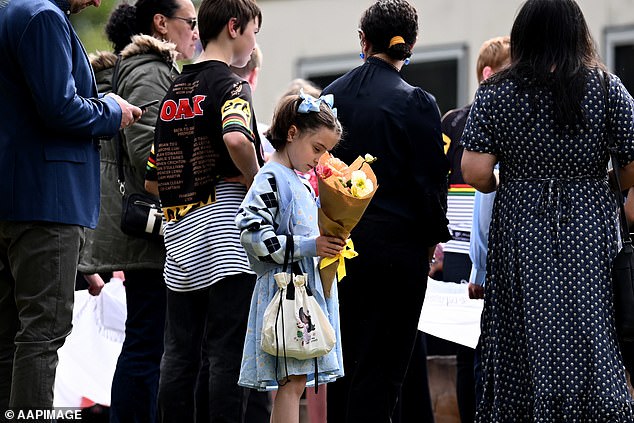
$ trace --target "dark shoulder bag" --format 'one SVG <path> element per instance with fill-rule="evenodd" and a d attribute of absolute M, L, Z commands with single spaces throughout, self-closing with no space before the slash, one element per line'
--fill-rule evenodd
<path fill-rule="evenodd" d="M 154 241 L 163 242 L 163 219 L 161 207 L 159 199 L 150 195 L 143 193 L 138 193 L 126 194 L 125 185 L 125 177 L 123 163 L 123 138 L 122 129 L 113 137 L 116 144 L 116 156 L 118 172 L 118 180 L 120 192 L 122 196 L 122 211 L 120 225 L 122 232 L 132 236 L 143 238 Z M 113 72 L 112 85 L 112 92 L 116 94 L 118 87 L 118 74 L 121 57 L 118 56 Z"/>
<path fill-rule="evenodd" d="M 615 180 L 617 187 L 616 196 L 619 209 L 620 231 L 622 243 L 622 247 L 612 263 L 612 271 L 613 293 L 615 309 L 615 316 L 617 333 L 621 342 L 634 342 L 634 253 L 624 208 L 624 199 L 620 181 L 620 167 L 615 149 L 616 145 L 609 131 L 608 132 L 610 154 Z M 604 72 L 599 72 L 603 85 L 605 98 L 606 120 L 609 130 L 609 75 Z"/>

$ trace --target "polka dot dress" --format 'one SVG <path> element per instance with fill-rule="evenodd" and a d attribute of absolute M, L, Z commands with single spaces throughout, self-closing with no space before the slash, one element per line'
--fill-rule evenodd
<path fill-rule="evenodd" d="M 634 422 L 634 414 L 615 333 L 610 272 L 610 264 L 618 249 L 618 225 L 615 199 L 608 186 L 606 170 L 609 158 L 603 89 L 597 73 L 588 73 L 587 93 L 582 103 L 589 122 L 573 129 L 554 126 L 552 97 L 547 90 L 537 90 L 528 94 L 517 94 L 515 82 L 507 80 L 492 85 L 486 84 L 479 89 L 462 138 L 466 149 L 496 155 L 500 163 L 501 182 L 497 192 L 490 231 L 485 302 L 482 323 L 484 397 L 478 408 L 476 421 L 480 423 L 561 422 Z M 618 78 L 612 75 L 610 87 L 610 126 L 622 166 L 634 159 L 634 129 L 631 97 Z"/>

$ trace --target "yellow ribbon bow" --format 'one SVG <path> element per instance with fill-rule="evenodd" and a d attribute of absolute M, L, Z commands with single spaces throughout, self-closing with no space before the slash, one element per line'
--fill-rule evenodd
<path fill-rule="evenodd" d="M 337 272 L 337 277 L 340 282 L 346 275 L 345 263 L 344 259 L 350 259 L 358 256 L 358 253 L 354 250 L 354 246 L 352 240 L 348 238 L 344 247 L 342 251 L 335 256 L 331 258 L 323 258 L 319 266 L 320 270 L 338 261 Z"/>

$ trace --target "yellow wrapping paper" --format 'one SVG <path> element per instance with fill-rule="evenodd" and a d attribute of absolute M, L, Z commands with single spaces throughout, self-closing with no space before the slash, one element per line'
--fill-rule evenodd
<path fill-rule="evenodd" d="M 372 181 L 374 188 L 367 196 L 357 198 L 351 195 L 341 183 L 337 177 L 333 175 L 323 179 L 318 174 L 318 180 L 320 207 L 318 211 L 318 221 L 321 235 L 336 236 L 344 239 L 348 238 L 352 230 L 360 220 L 378 187 L 376 177 L 371 167 L 359 156 L 344 172 L 344 178 L 349 179 L 352 172 L 356 170 L 363 170 L 368 178 Z M 339 274 L 339 282 L 345 275 L 345 259 L 353 258 L 357 255 L 350 242 L 341 254 L 331 259 L 321 259 L 319 269 L 325 295 L 329 297 L 331 288 L 337 274 Z M 331 155 L 327 153 L 320 158 L 319 165 L 324 166 Z"/>

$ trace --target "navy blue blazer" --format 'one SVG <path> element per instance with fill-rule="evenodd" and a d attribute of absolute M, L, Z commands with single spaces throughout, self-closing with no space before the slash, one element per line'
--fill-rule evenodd
<path fill-rule="evenodd" d="M 99 138 L 112 138 L 121 124 L 121 110 L 116 101 L 110 98 L 99 99 L 94 76 L 85 51 L 68 18 L 70 4 L 62 0 L 12 0 L 0 3 L 0 56 L 4 64 L 0 68 L 0 221 L 46 221 L 79 225 L 94 228 L 97 223 L 99 207 Z"/>

